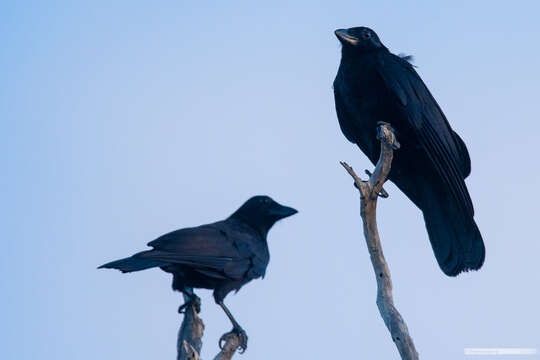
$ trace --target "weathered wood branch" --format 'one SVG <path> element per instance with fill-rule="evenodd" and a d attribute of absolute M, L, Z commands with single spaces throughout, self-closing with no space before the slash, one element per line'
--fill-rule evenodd
<path fill-rule="evenodd" d="M 178 334 L 177 343 L 177 360 L 199 360 L 201 356 L 199 356 L 202 346 L 202 339 L 204 331 L 204 324 L 198 315 L 196 309 L 196 305 L 190 304 L 185 308 L 184 317 Z M 191 300 L 188 296 L 184 295 L 184 301 L 187 302 Z"/>
<path fill-rule="evenodd" d="M 347 163 L 341 161 L 341 164 L 355 181 L 355 186 L 360 191 L 361 205 L 361 215 L 363 223 L 364 234 L 377 282 L 377 305 L 382 318 L 403 360 L 418 360 L 418 355 L 405 322 L 393 303 L 392 283 L 389 269 L 383 253 L 376 221 L 376 208 L 378 196 L 386 197 L 387 194 L 383 187 L 391 168 L 394 150 L 400 148 L 390 124 L 380 124 L 377 130 L 377 137 L 381 143 L 380 157 L 372 175 L 367 171 L 369 178 L 366 182 L 362 180 Z"/>
<path fill-rule="evenodd" d="M 202 339 L 204 331 L 204 324 L 200 317 L 198 316 L 195 305 L 190 305 L 186 307 L 183 320 L 178 334 L 177 343 L 177 360 L 200 360 L 200 354 L 202 346 Z M 239 346 L 240 340 L 236 334 L 232 333 L 229 333 L 224 336 L 225 342 L 222 349 L 213 360 L 229 360 L 232 358 Z M 184 299 L 186 302 L 190 300 L 190 298 L 184 295 Z"/>

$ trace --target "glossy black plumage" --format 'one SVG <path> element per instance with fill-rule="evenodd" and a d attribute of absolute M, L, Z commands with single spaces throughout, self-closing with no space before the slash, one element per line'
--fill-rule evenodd
<path fill-rule="evenodd" d="M 473 218 L 474 210 L 464 179 L 470 174 L 471 168 L 469 154 L 463 141 L 451 128 L 441 109 L 411 64 L 405 59 L 390 53 L 371 29 L 362 27 L 345 30 L 337 30 L 336 35 L 342 44 L 342 56 L 340 66 L 334 82 L 334 90 L 336 109 L 341 130 L 348 140 L 358 145 L 374 164 L 378 160 L 380 149 L 375 134 L 378 122 L 388 122 L 395 128 L 401 147 L 395 154 L 389 178 L 422 210 L 431 243 L 439 265 L 446 275 L 454 276 L 463 271 L 481 268 L 486 253 L 482 238 Z"/>
<path fill-rule="evenodd" d="M 250 199 L 228 218 L 214 223 L 191 228 L 185 228 L 168 233 L 148 243 L 154 249 L 140 252 L 130 257 L 104 264 L 99 268 L 111 268 L 126 272 L 132 272 L 157 267 L 173 275 L 173 289 L 180 291 L 192 298 L 196 297 L 193 293 L 192 288 L 213 289 L 214 300 L 224 308 L 236 331 L 245 334 L 223 304 L 223 300 L 229 292 L 239 289 L 249 281 L 264 276 L 269 260 L 269 252 L 267 242 L 267 234 L 274 223 L 281 219 L 295 214 L 297 210 L 279 204 L 267 196 L 255 196 Z"/>

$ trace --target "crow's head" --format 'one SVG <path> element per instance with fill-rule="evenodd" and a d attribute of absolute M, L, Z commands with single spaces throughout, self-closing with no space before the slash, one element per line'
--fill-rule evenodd
<path fill-rule="evenodd" d="M 335 34 L 343 46 L 344 51 L 355 53 L 362 53 L 380 49 L 386 49 L 375 32 L 369 28 L 365 27 L 354 27 L 347 29 L 341 29 L 335 30 Z"/>
<path fill-rule="evenodd" d="M 293 208 L 281 205 L 269 197 L 267 196 L 254 196 L 245 202 L 236 212 L 231 215 L 232 218 L 238 219 L 257 229 L 263 231 L 265 234 L 272 227 L 274 223 L 281 219 L 291 216 L 298 212 Z"/>

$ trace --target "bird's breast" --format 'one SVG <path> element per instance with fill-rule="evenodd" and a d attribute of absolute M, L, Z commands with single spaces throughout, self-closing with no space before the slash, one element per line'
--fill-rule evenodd
<path fill-rule="evenodd" d="M 337 76 L 341 78 L 338 82 L 340 87 L 339 91 L 343 95 L 346 107 L 351 107 L 358 111 L 366 112 L 373 111 L 379 105 L 380 93 L 379 95 L 380 83 L 379 85 L 380 80 L 373 69 L 368 68 L 360 70 L 349 67 L 345 67 Z"/>
<path fill-rule="evenodd" d="M 355 62 L 353 63 L 342 62 L 335 81 L 334 86 L 336 93 L 336 105 L 340 107 L 338 111 L 338 118 L 342 131 L 349 140 L 357 144 L 364 153 L 373 161 L 378 157 L 379 145 L 375 137 L 377 124 L 378 121 L 385 121 L 385 107 L 382 102 L 384 99 L 384 88 L 381 83 L 381 80 L 372 64 Z"/>

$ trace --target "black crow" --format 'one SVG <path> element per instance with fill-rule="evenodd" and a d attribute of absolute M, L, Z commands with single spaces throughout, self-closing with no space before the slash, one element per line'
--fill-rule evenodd
<path fill-rule="evenodd" d="M 451 128 L 445 116 L 430 92 L 408 60 L 393 54 L 384 46 L 375 32 L 365 26 L 346 29 L 338 29 L 335 33 L 342 45 L 342 56 L 338 72 L 334 82 L 334 92 L 337 115 L 342 132 L 348 140 L 358 145 L 375 165 L 380 153 L 380 146 L 375 136 L 377 124 L 381 122 L 390 123 L 396 131 L 401 147 L 395 154 L 389 178 L 422 210 L 430 240 L 439 265 L 446 275 L 455 276 L 461 272 L 480 269 L 484 261 L 485 250 L 482 238 L 473 218 L 474 210 L 464 179 L 470 174 L 471 166 L 468 151 L 463 141 Z"/>
<path fill-rule="evenodd" d="M 137 253 L 133 256 L 108 263 L 98 267 L 117 269 L 125 273 L 157 267 L 173 275 L 172 289 L 181 291 L 191 300 L 180 307 L 179 311 L 192 303 L 200 307 L 200 299 L 193 293 L 193 288 L 213 289 L 213 295 L 216 303 L 220 305 L 232 323 L 234 332 L 240 336 L 242 351 L 247 348 L 247 335 L 232 315 L 223 302 L 228 293 L 234 290 L 238 291 L 244 285 L 255 278 L 264 277 L 269 260 L 269 251 L 267 243 L 267 234 L 271 227 L 279 220 L 297 213 L 295 209 L 281 205 L 267 196 L 254 196 L 247 201 L 227 219 L 215 223 L 177 230 L 164 235 L 148 243 L 153 249 Z"/>

